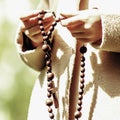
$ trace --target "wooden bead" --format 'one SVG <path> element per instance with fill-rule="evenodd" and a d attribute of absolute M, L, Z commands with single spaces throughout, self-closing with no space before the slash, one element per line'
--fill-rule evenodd
<path fill-rule="evenodd" d="M 43 31 L 44 31 L 44 28 L 41 24 L 40 26 L 40 30 Z"/>
<path fill-rule="evenodd" d="M 81 67 L 81 72 L 84 73 L 85 72 L 85 68 L 83 67 Z"/>
<path fill-rule="evenodd" d="M 80 53 L 84 54 L 85 53 L 87 52 L 87 48 L 84 46 L 83 45 L 80 49 Z"/>
<path fill-rule="evenodd" d="M 46 35 L 45 31 L 41 31 L 42 36 L 46 36 Z M 45 39 L 46 39 L 46 38 L 45 37 Z"/>
<path fill-rule="evenodd" d="M 80 77 L 83 78 L 84 78 L 85 74 L 81 72 L 81 73 Z"/>
<path fill-rule="evenodd" d="M 51 72 L 51 66 L 47 66 L 47 71 L 50 72 Z"/>
<path fill-rule="evenodd" d="M 82 105 L 82 101 L 80 100 L 78 100 L 78 105 L 81 106 Z M 81 97 L 81 99 L 82 99 L 82 98 Z"/>
<path fill-rule="evenodd" d="M 42 46 L 42 50 L 46 52 L 49 50 L 49 46 L 45 44 Z"/>
<path fill-rule="evenodd" d="M 82 112 L 76 111 L 75 113 L 75 117 L 76 119 L 80 118 L 82 114 L 80 113 Z"/>
<path fill-rule="evenodd" d="M 49 114 L 49 115 L 52 120 L 54 118 L 54 114 L 52 113 Z"/>
<path fill-rule="evenodd" d="M 52 23 L 52 25 L 54 28 L 57 24 L 57 21 L 56 21 Z"/>
<path fill-rule="evenodd" d="M 51 97 L 51 93 L 49 91 L 47 94 L 48 99 L 49 98 Z"/>
<path fill-rule="evenodd" d="M 47 44 L 48 36 L 43 36 L 43 40 L 45 44 L 45 40 Z"/>
<path fill-rule="evenodd" d="M 83 55 L 81 58 L 81 62 L 84 62 L 85 61 L 85 57 Z"/>
<path fill-rule="evenodd" d="M 52 32 L 54 30 L 54 26 L 51 26 L 49 31 Z"/>
<path fill-rule="evenodd" d="M 81 84 L 80 87 L 82 90 L 84 88 L 84 84 Z"/>
<path fill-rule="evenodd" d="M 51 64 L 51 60 L 47 60 L 46 63 L 47 66 L 50 66 Z"/>
<path fill-rule="evenodd" d="M 49 113 L 52 113 L 53 111 L 51 107 L 49 107 L 48 110 Z"/>
<path fill-rule="evenodd" d="M 82 108 L 82 106 L 77 106 L 77 110 L 80 111 Z"/>
<path fill-rule="evenodd" d="M 85 82 L 84 78 L 81 78 L 80 81 L 81 84 L 84 84 L 84 80 Z"/>
<path fill-rule="evenodd" d="M 48 73 L 47 76 L 48 79 L 52 80 L 54 77 L 54 73 Z"/>
<path fill-rule="evenodd" d="M 42 20 L 41 16 L 40 18 L 39 16 L 38 21 L 39 26 L 42 26 L 43 25 Z M 41 28 L 40 27 L 40 29 L 41 29 Z"/>
<path fill-rule="evenodd" d="M 83 98 L 84 97 L 80 94 L 78 98 L 78 102 L 80 102 Z"/>
<path fill-rule="evenodd" d="M 81 61 L 81 67 L 84 67 L 85 65 L 85 63 Z"/>
<path fill-rule="evenodd" d="M 83 92 L 83 89 L 80 89 L 79 92 L 80 95 L 83 94 L 84 90 Z"/>
<path fill-rule="evenodd" d="M 46 100 L 46 105 L 48 106 L 52 106 L 53 103 L 52 98 L 51 100 L 50 98 Z"/>
<path fill-rule="evenodd" d="M 47 84 L 48 87 L 51 87 L 52 85 L 52 81 L 48 81 Z"/>

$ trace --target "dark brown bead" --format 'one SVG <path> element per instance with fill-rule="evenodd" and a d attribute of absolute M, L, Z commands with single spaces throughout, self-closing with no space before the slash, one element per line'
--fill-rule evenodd
<path fill-rule="evenodd" d="M 84 73 L 85 72 L 85 68 L 81 67 L 81 72 Z"/>
<path fill-rule="evenodd" d="M 41 24 L 40 26 L 40 30 L 43 31 L 44 31 L 44 28 Z"/>
<path fill-rule="evenodd" d="M 75 113 L 75 117 L 76 119 L 80 118 L 82 114 L 80 113 L 82 112 L 76 111 Z"/>
<path fill-rule="evenodd" d="M 82 90 L 84 89 L 80 89 L 79 92 L 80 95 L 82 95 L 84 91 Z"/>
<path fill-rule="evenodd" d="M 82 105 L 82 101 L 80 100 L 78 100 L 78 105 L 81 106 Z"/>
<path fill-rule="evenodd" d="M 50 92 L 51 91 L 51 87 L 47 87 L 47 91 Z"/>
<path fill-rule="evenodd" d="M 41 31 L 42 36 L 46 36 L 46 35 L 45 31 Z"/>
<path fill-rule="evenodd" d="M 51 64 L 51 60 L 47 60 L 46 63 L 47 66 L 50 66 Z"/>
<path fill-rule="evenodd" d="M 47 86 L 50 87 L 51 87 L 52 83 L 52 81 L 48 81 L 50 82 L 47 82 Z"/>
<path fill-rule="evenodd" d="M 78 98 L 78 102 L 83 99 L 83 95 L 81 94 L 79 94 Z"/>
<path fill-rule="evenodd" d="M 49 38 L 51 37 L 52 33 L 51 31 L 48 31 L 47 36 L 48 34 Z"/>
<path fill-rule="evenodd" d="M 49 91 L 47 94 L 48 99 L 49 98 L 51 97 L 51 93 Z"/>
<path fill-rule="evenodd" d="M 85 65 L 85 63 L 81 61 L 81 67 L 84 67 Z"/>
<path fill-rule="evenodd" d="M 47 66 L 47 71 L 50 72 L 51 72 L 51 66 Z"/>
<path fill-rule="evenodd" d="M 54 30 L 54 26 L 51 26 L 50 28 L 50 32 L 52 32 Z"/>
<path fill-rule="evenodd" d="M 45 58 L 47 60 L 49 60 L 49 57 L 46 53 Z"/>
<path fill-rule="evenodd" d="M 49 114 L 49 115 L 52 120 L 54 118 L 54 114 L 52 113 Z"/>
<path fill-rule="evenodd" d="M 49 36 L 43 36 L 43 41 L 46 41 L 47 44 L 48 37 Z"/>
<path fill-rule="evenodd" d="M 53 111 L 51 107 L 49 107 L 48 110 L 49 113 L 52 113 Z"/>
<path fill-rule="evenodd" d="M 46 105 L 48 106 L 52 106 L 53 104 L 52 98 L 51 100 L 50 98 L 46 100 Z"/>
<path fill-rule="evenodd" d="M 56 17 L 55 12 L 52 12 L 53 16 Z"/>
<path fill-rule="evenodd" d="M 49 50 L 49 46 L 46 44 L 45 43 L 42 47 L 42 50 L 46 52 Z"/>
<path fill-rule="evenodd" d="M 43 26 L 42 18 L 38 18 L 38 22 L 39 26 Z M 41 28 L 40 29 L 41 31 Z"/>
<path fill-rule="evenodd" d="M 56 21 L 52 23 L 53 28 L 54 27 L 58 24 L 57 23 Z"/>
<path fill-rule="evenodd" d="M 84 84 L 81 84 L 80 87 L 82 90 L 84 88 Z"/>
<path fill-rule="evenodd" d="M 85 74 L 83 73 L 81 73 L 80 76 L 82 78 L 84 78 Z"/>
<path fill-rule="evenodd" d="M 54 77 L 54 73 L 48 73 L 47 76 L 48 79 L 52 80 Z"/>
<path fill-rule="evenodd" d="M 77 106 L 77 110 L 80 111 L 82 108 L 82 106 Z"/>
<path fill-rule="evenodd" d="M 85 78 L 81 78 L 80 80 L 81 84 L 83 84 L 85 80 L 83 79 Z"/>
<path fill-rule="evenodd" d="M 85 61 L 85 57 L 83 55 L 81 58 L 81 62 L 84 62 Z"/>
<path fill-rule="evenodd" d="M 87 48 L 84 46 L 83 45 L 80 49 L 80 52 L 83 54 L 87 52 Z"/>

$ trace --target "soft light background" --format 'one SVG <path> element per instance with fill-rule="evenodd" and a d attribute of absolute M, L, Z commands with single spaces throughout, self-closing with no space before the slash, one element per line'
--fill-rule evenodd
<path fill-rule="evenodd" d="M 18 54 L 14 43 L 15 39 L 15 35 L 18 25 L 18 20 L 19 16 L 23 14 L 23 12 L 31 9 L 35 9 L 39 1 L 40 0 L 0 0 L 0 120 L 27 120 L 27 111 L 29 103 L 29 100 L 32 88 L 38 73 L 27 67 L 20 59 Z"/>

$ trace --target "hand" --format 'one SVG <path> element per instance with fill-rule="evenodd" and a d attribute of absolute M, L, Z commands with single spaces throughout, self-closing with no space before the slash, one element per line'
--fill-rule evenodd
<path fill-rule="evenodd" d="M 72 36 L 84 43 L 88 42 L 91 43 L 98 43 L 98 41 L 100 41 L 102 37 L 102 29 L 101 20 L 100 13 L 95 9 L 91 9 L 93 10 L 88 10 L 78 11 L 75 13 L 61 13 L 61 14 L 65 19 L 61 21 L 61 23 L 64 27 L 68 27 L 66 28 L 71 32 Z"/>
<path fill-rule="evenodd" d="M 30 10 L 30 12 L 20 17 L 21 23 L 22 23 L 21 28 L 22 32 L 24 32 L 26 36 L 30 38 L 33 46 L 36 47 L 42 45 L 42 37 L 40 29 L 38 23 L 38 16 L 40 11 L 33 11 L 31 12 Z M 46 32 L 48 31 L 51 25 L 55 18 L 54 18 L 53 14 L 49 12 L 48 14 L 47 12 L 43 18 L 43 22 L 44 28 Z"/>

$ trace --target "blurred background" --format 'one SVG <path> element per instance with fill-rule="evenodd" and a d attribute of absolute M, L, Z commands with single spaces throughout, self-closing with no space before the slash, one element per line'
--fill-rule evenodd
<path fill-rule="evenodd" d="M 16 49 L 15 42 L 15 36 L 18 25 L 18 20 L 19 16 L 23 14 L 23 12 L 27 11 L 28 10 L 34 9 L 36 8 L 38 3 L 41 0 L 0 0 L 0 120 L 27 120 L 27 113 L 31 91 L 38 74 L 36 71 L 34 71 L 26 66 L 20 59 Z"/>

